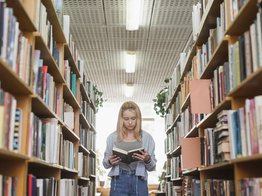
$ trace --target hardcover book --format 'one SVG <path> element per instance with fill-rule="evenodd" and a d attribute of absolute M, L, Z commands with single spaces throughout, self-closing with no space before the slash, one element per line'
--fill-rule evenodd
<path fill-rule="evenodd" d="M 136 153 L 140 153 L 140 151 L 144 151 L 144 150 L 143 146 L 142 148 L 139 148 L 127 151 L 116 147 L 114 147 L 113 150 L 113 155 L 115 155 L 121 158 L 121 162 L 128 164 L 130 164 L 132 162 L 137 161 L 137 159 L 133 158 L 133 154 Z"/>

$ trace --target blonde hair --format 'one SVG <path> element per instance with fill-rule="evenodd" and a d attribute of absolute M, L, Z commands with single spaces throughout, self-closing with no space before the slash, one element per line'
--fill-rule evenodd
<path fill-rule="evenodd" d="M 125 101 L 120 108 L 118 116 L 117 129 L 118 138 L 120 141 L 124 139 L 125 136 L 127 136 L 127 132 L 124 126 L 123 119 L 123 115 L 124 111 L 129 110 L 134 110 L 136 114 L 137 122 L 137 123 L 134 129 L 134 136 L 136 140 L 140 141 L 141 139 L 141 120 L 142 122 L 141 112 L 139 107 L 135 102 L 131 101 Z"/>

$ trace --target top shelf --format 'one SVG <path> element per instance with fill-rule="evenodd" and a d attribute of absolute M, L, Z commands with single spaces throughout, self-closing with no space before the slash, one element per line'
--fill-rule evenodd
<path fill-rule="evenodd" d="M 238 15 L 235 19 L 231 24 L 228 29 L 227 29 L 225 34 L 228 35 L 233 36 L 237 36 L 242 34 L 249 29 L 250 25 L 253 23 L 255 18 L 256 18 L 256 14 L 258 9 L 257 2 L 256 0 L 249 0 L 251 1 L 247 1 L 245 5 L 241 8 Z"/>
<path fill-rule="evenodd" d="M 20 30 L 24 31 L 25 32 L 33 32 L 37 30 L 27 11 L 21 0 L 9 0 L 11 1 L 7 1 L 7 6 L 13 8 L 14 10 L 14 14 L 19 22 L 19 26 Z"/>
<path fill-rule="evenodd" d="M 66 39 L 63 31 L 62 26 L 59 21 L 58 16 L 57 16 L 55 8 L 52 1 L 50 0 L 42 0 L 42 2 L 45 6 L 47 10 L 48 16 L 49 21 L 51 21 L 53 28 L 53 35 L 56 42 L 61 43 L 66 43 Z"/>
<path fill-rule="evenodd" d="M 196 41 L 196 46 L 200 46 L 204 44 L 206 41 L 209 35 L 209 29 L 217 27 L 216 26 L 216 17 L 219 16 L 220 12 L 219 8 L 221 3 L 224 1 L 222 0 L 212 0 L 208 1 L 207 7 L 202 17 L 200 24 L 200 31 Z"/>

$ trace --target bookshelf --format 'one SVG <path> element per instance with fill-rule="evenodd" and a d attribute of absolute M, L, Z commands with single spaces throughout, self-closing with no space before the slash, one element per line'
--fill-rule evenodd
<path fill-rule="evenodd" d="M 95 126 L 95 117 L 96 109 L 94 104 L 95 98 L 93 90 L 93 85 L 87 78 L 87 74 L 82 61 L 72 40 L 68 44 L 64 31 L 60 13 L 61 7 L 57 7 L 58 0 L 31 0 L 17 1 L 7 0 L 0 3 L 0 11 L 4 15 L 0 16 L 0 24 L 4 26 L 0 31 L 0 121 L 0 177 L 1 185 L 4 191 L 12 191 L 21 196 L 27 195 L 32 191 L 36 191 L 37 187 L 41 190 L 46 183 L 52 183 L 53 195 L 95 195 L 96 178 L 95 167 L 95 137 L 96 133 Z M 85 100 L 85 110 L 81 109 Z M 83 126 L 87 133 L 82 134 Z M 71 69 L 66 73 L 65 68 Z"/>
<path fill-rule="evenodd" d="M 166 171 L 169 174 L 182 172 L 182 183 L 178 184 L 175 179 L 166 178 L 166 189 L 167 195 L 172 195 L 177 188 L 183 193 L 198 190 L 195 195 L 204 195 L 216 190 L 216 184 L 223 183 L 226 194 L 242 195 L 240 190 L 251 193 L 251 189 L 255 189 L 262 177 L 261 170 L 261 131 L 259 127 L 261 120 L 260 102 L 262 93 L 261 82 L 261 68 L 262 60 L 260 52 L 262 47 L 261 27 L 262 15 L 261 0 L 244 1 L 224 0 L 218 1 L 210 0 L 208 1 L 200 1 L 197 6 L 202 8 L 193 16 L 198 17 L 200 23 L 199 27 L 193 26 L 193 33 L 192 40 L 193 44 L 188 44 L 182 53 L 187 55 L 181 55 L 178 63 L 176 64 L 169 90 L 169 94 L 167 102 L 166 129 L 166 144 L 167 166 L 171 167 Z M 187 93 L 187 85 L 188 75 L 190 80 L 197 79 L 210 79 L 212 84 L 210 90 L 211 112 L 207 114 L 195 115 L 189 113 L 185 115 L 185 110 L 191 107 L 190 97 L 190 89 Z M 199 138 L 203 140 L 201 157 L 201 163 L 197 167 L 185 170 L 175 168 L 171 161 L 173 158 L 180 157 L 184 162 L 182 141 L 187 138 Z M 192 184 L 188 176 L 194 180 L 198 180 L 198 187 Z M 246 187 L 245 183 L 252 183 L 254 187 Z M 188 121 L 191 126 L 184 125 Z"/>

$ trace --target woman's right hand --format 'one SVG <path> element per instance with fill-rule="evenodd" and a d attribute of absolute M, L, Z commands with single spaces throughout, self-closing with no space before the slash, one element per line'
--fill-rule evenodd
<path fill-rule="evenodd" d="M 108 161 L 110 164 L 110 165 L 114 166 L 119 164 L 120 160 L 120 157 L 119 157 L 115 155 L 110 155 Z"/>

